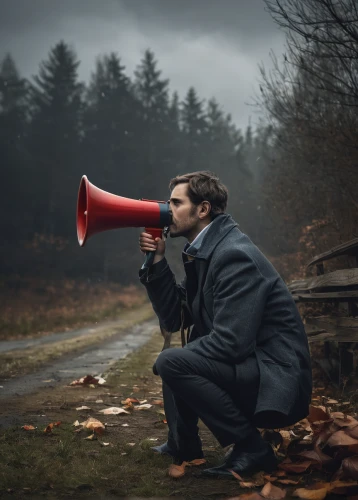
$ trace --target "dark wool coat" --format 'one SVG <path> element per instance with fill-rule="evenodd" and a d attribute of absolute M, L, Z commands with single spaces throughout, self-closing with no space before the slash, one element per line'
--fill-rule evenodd
<path fill-rule="evenodd" d="M 308 413 L 312 387 L 310 356 L 307 339 L 303 324 L 295 303 L 284 282 L 270 262 L 240 229 L 230 215 L 223 214 L 216 217 L 211 224 L 195 257 L 195 266 L 198 284 L 191 306 L 191 323 L 195 326 L 185 347 L 200 355 L 230 364 L 241 365 L 248 356 L 256 356 L 260 374 L 260 381 L 255 416 L 257 427 L 280 427 L 289 425 L 305 417 Z M 140 280 L 144 285 L 161 324 L 170 332 L 178 331 L 181 325 L 182 302 L 186 297 L 186 279 L 178 286 L 165 258 L 150 269 L 140 271 Z"/>

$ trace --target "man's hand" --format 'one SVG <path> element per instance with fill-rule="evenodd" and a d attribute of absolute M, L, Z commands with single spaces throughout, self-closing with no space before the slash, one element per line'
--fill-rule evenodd
<path fill-rule="evenodd" d="M 141 232 L 139 239 L 139 243 L 140 249 L 143 253 L 155 251 L 155 255 L 153 263 L 154 264 L 158 262 L 164 258 L 165 252 L 165 242 L 163 239 L 157 238 L 154 240 L 151 234 L 145 232 Z"/>

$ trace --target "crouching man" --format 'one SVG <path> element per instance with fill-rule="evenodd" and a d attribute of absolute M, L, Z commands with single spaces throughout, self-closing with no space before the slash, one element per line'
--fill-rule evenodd
<path fill-rule="evenodd" d="M 175 459 L 169 473 L 176 478 L 184 473 L 186 463 L 198 464 L 204 461 L 198 429 L 198 418 L 202 420 L 223 447 L 233 444 L 233 450 L 222 465 L 204 470 L 203 474 L 210 476 L 231 476 L 229 468 L 239 474 L 251 474 L 260 470 L 271 471 L 276 468 L 277 461 L 271 447 L 262 438 L 257 428 L 279 428 L 294 424 L 308 414 L 312 386 L 309 348 L 303 325 L 295 303 L 283 280 L 268 260 L 241 230 L 226 210 L 228 194 L 227 188 L 210 172 L 203 171 L 177 176 L 169 182 L 172 223 L 169 229 L 171 238 L 182 236 L 187 240 L 182 255 L 186 278 L 178 285 L 165 257 L 165 242 L 144 232 L 140 236 L 140 248 L 143 252 L 156 251 L 152 267 L 140 270 L 140 280 L 145 287 L 161 325 L 170 332 L 179 331 L 183 317 L 190 328 L 186 345 L 183 349 L 173 348 L 162 350 L 153 369 L 163 380 L 164 401 L 169 429 L 168 442 L 158 447 L 157 451 L 170 454 Z"/>

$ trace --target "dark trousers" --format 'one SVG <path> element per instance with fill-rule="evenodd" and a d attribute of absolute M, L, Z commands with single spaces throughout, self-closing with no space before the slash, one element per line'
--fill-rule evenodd
<path fill-rule="evenodd" d="M 183 460 L 189 460 L 201 457 L 201 443 L 198 433 L 198 417 L 202 420 L 223 447 L 242 441 L 257 432 L 253 420 L 259 385 L 259 371 L 255 355 L 248 357 L 243 363 L 236 365 L 231 365 L 201 356 L 187 349 L 171 348 L 161 352 L 156 362 L 156 368 L 163 381 L 163 393 L 166 416 L 169 428 L 168 443 Z"/>

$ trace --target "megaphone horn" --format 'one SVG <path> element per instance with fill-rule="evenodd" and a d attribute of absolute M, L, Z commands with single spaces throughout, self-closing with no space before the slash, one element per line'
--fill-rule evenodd
<path fill-rule="evenodd" d="M 90 183 L 86 175 L 82 176 L 79 188 L 77 204 L 77 235 L 80 246 L 84 246 L 87 239 L 97 233 L 113 229 L 129 227 L 145 227 L 146 232 L 149 232 L 154 238 L 162 236 L 163 228 L 171 224 L 171 214 L 168 202 L 153 200 L 136 200 L 115 195 L 105 191 L 97 187 Z"/>

